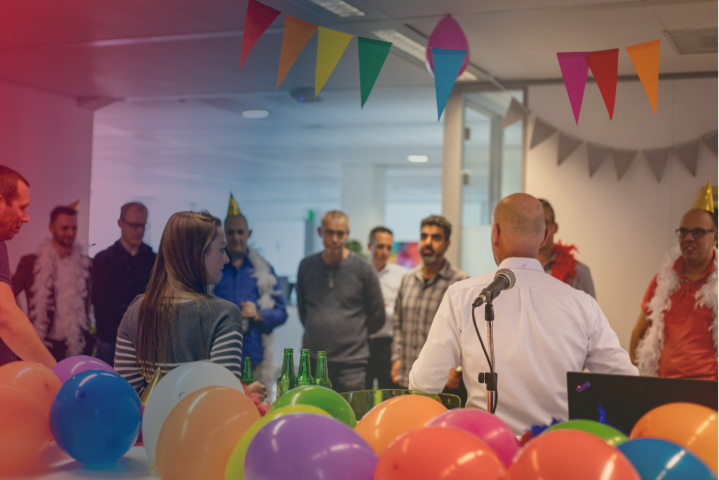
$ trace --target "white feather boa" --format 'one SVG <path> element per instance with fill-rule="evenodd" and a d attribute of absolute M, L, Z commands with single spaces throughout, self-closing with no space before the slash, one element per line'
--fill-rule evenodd
<path fill-rule="evenodd" d="M 678 249 L 673 249 L 668 255 L 657 277 L 657 287 L 648 307 L 651 313 L 646 318 L 652 322 L 638 346 L 636 352 L 638 367 L 641 375 L 648 376 L 657 376 L 659 363 L 664 345 L 664 318 L 665 312 L 671 309 L 671 295 L 680 289 L 680 278 L 678 274 L 673 268 L 674 264 L 680 255 Z M 695 293 L 695 308 L 705 307 L 713 310 L 713 321 L 708 330 L 712 332 L 714 347 L 717 348 L 717 315 L 718 309 L 717 290 L 718 286 L 717 279 L 717 256 L 715 253 L 714 270 L 709 276 L 706 283 Z"/>
<path fill-rule="evenodd" d="M 256 249 L 248 246 L 248 257 L 249 261 L 252 265 L 254 271 L 250 276 L 256 280 L 258 291 L 260 296 L 257 303 L 260 311 L 274 308 L 275 304 L 273 296 L 277 282 L 276 278 L 272 273 L 271 266 Z M 274 363 L 274 356 L 273 347 L 275 336 L 273 332 L 269 334 L 262 334 L 263 360 L 253 368 L 253 375 L 257 381 L 269 388 L 276 380 L 277 374 Z"/>
<path fill-rule="evenodd" d="M 53 322 L 59 322 L 67 335 L 66 343 L 67 349 L 66 357 L 81 354 L 85 346 L 83 331 L 87 331 L 89 322 L 87 307 L 88 290 L 87 285 L 90 274 L 90 260 L 83 252 L 82 245 L 75 243 L 69 257 L 61 258 L 51 239 L 47 239 L 40 244 L 33 269 L 34 279 L 30 289 L 33 295 L 29 305 L 29 315 L 40 338 L 45 341 L 50 325 L 48 311 L 54 311 Z"/>

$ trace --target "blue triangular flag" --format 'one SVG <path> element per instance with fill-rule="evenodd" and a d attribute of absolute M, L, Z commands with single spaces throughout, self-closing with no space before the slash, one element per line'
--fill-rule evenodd
<path fill-rule="evenodd" d="M 438 112 L 438 122 L 441 117 L 464 60 L 468 50 L 443 49 L 441 48 L 432 48 L 432 55 L 434 71 L 436 96 Z"/>

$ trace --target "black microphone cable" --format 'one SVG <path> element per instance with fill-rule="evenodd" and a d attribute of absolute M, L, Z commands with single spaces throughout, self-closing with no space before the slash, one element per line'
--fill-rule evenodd
<path fill-rule="evenodd" d="M 472 319 L 476 333 L 480 342 L 483 351 L 490 369 L 490 374 L 494 383 L 495 391 L 495 399 L 494 403 L 491 407 L 491 414 L 495 413 L 498 403 L 498 382 L 494 372 L 494 366 L 491 362 L 484 344 L 477 325 L 475 315 L 475 310 L 476 306 L 473 305 L 471 310 L 472 314 Z M 487 393 L 489 396 L 489 391 Z"/>

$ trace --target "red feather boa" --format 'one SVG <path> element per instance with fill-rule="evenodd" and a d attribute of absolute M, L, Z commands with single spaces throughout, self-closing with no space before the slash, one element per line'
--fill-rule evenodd
<path fill-rule="evenodd" d="M 552 265 L 552 276 L 566 283 L 569 283 L 576 278 L 576 269 L 577 261 L 572 253 L 578 250 L 575 245 L 564 245 L 559 242 L 554 244 L 552 252 L 554 259 Z"/>

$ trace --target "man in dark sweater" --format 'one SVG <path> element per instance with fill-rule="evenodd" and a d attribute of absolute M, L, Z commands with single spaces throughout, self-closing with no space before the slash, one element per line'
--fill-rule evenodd
<path fill-rule="evenodd" d="M 92 298 L 96 322 L 97 348 L 96 357 L 111 365 L 114 363 L 115 351 L 118 328 L 128 307 L 136 296 L 145 292 L 156 257 L 151 247 L 143 243 L 148 214 L 147 208 L 142 203 L 132 202 L 122 206 L 118 224 L 121 229 L 121 238 L 107 249 L 98 253 L 94 258 L 91 272 L 93 281 Z"/>
<path fill-rule="evenodd" d="M 349 233 L 349 218 L 341 211 L 331 211 L 322 216 L 322 225 L 317 232 L 322 237 L 325 248 L 323 252 L 307 257 L 300 263 L 296 285 L 299 316 L 305 328 L 302 347 L 310 350 L 314 361 L 317 351 L 327 351 L 328 372 L 334 390 L 341 392 L 361 390 L 365 387 L 366 368 L 369 357 L 368 335 L 378 331 L 385 323 L 385 308 L 379 280 L 370 263 L 344 247 Z"/>

